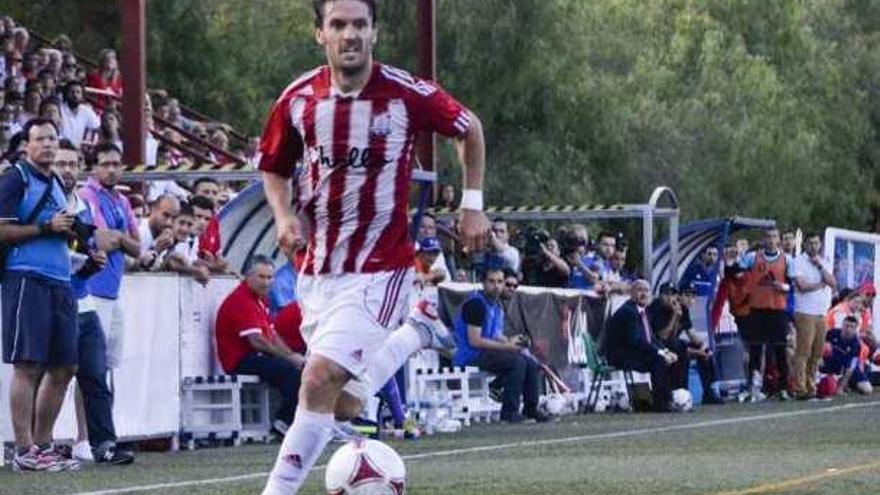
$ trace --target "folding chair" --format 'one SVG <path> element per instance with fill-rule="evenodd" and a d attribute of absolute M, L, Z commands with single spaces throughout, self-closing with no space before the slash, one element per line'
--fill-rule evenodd
<path fill-rule="evenodd" d="M 632 369 L 620 369 L 608 364 L 606 359 L 599 354 L 597 346 L 589 332 L 583 332 L 582 337 L 587 360 L 585 368 L 591 372 L 591 378 L 590 385 L 584 406 L 581 412 L 590 412 L 594 411 L 602 390 L 603 385 L 612 383 L 611 376 L 616 373 L 622 373 L 624 385 L 629 398 L 633 398 L 634 379 Z"/>

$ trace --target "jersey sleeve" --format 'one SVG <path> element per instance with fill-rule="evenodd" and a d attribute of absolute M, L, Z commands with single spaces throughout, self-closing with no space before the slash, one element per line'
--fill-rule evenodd
<path fill-rule="evenodd" d="M 268 117 L 260 143 L 260 150 L 261 156 L 258 168 L 262 171 L 271 172 L 288 178 L 292 176 L 297 162 L 301 159 L 303 151 L 303 144 L 302 139 L 297 130 L 292 125 L 290 113 L 290 99 L 284 98 L 276 103 Z"/>
<path fill-rule="evenodd" d="M 448 137 L 461 137 L 465 135 L 471 123 L 471 112 L 442 88 L 433 82 L 424 80 L 418 80 L 415 86 L 416 100 L 416 113 L 419 117 L 418 130 L 437 132 Z"/>

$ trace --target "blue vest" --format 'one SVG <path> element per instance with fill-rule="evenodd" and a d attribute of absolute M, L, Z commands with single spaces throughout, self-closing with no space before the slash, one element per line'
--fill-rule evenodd
<path fill-rule="evenodd" d="M 468 325 L 464 318 L 462 309 L 466 303 L 476 300 L 483 304 L 486 310 L 486 314 L 483 322 L 481 336 L 486 339 L 494 340 L 503 335 L 504 325 L 504 311 L 500 304 L 487 298 L 481 291 L 476 291 L 466 298 L 456 315 L 453 328 L 457 346 L 456 352 L 453 358 L 453 365 L 458 366 L 465 366 L 470 365 L 482 355 L 482 350 L 474 348 L 470 345 L 468 338 Z"/>
<path fill-rule="evenodd" d="M 115 300 L 118 296 L 125 267 L 125 253 L 120 249 L 107 254 L 107 264 L 102 270 L 90 278 L 88 282 L 89 293 L 98 297 Z M 93 189 L 98 202 L 98 206 L 109 230 L 114 230 L 128 234 L 128 220 L 123 205 L 102 188 L 95 188 L 91 185 L 85 186 Z"/>
<path fill-rule="evenodd" d="M 70 282 L 70 259 L 65 237 L 54 235 L 43 235 L 13 246 L 7 259 L 6 270 L 40 275 L 57 281 Z M 29 163 L 23 161 L 15 165 L 24 181 L 24 194 L 17 211 L 18 222 L 24 223 L 35 207 L 47 187 L 53 187 L 51 195 L 44 204 L 33 223 L 38 225 L 50 221 L 52 217 L 66 208 L 67 199 L 60 181 L 54 177 L 48 178 L 38 173 Z"/>

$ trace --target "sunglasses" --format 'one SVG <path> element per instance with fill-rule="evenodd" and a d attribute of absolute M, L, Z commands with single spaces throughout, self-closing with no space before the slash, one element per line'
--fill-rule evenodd
<path fill-rule="evenodd" d="M 515 289 L 518 288 L 518 284 L 516 283 L 505 283 L 506 287 Z"/>

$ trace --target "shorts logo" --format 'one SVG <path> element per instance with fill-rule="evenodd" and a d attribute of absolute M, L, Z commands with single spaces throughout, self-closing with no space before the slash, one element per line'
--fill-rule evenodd
<path fill-rule="evenodd" d="M 300 455 L 296 454 L 289 454 L 284 457 L 283 460 L 292 466 L 297 469 L 302 469 L 302 461 Z"/>
<path fill-rule="evenodd" d="M 363 352 L 362 348 L 352 352 L 351 355 L 355 360 L 359 362 L 362 361 L 363 357 Z"/>

